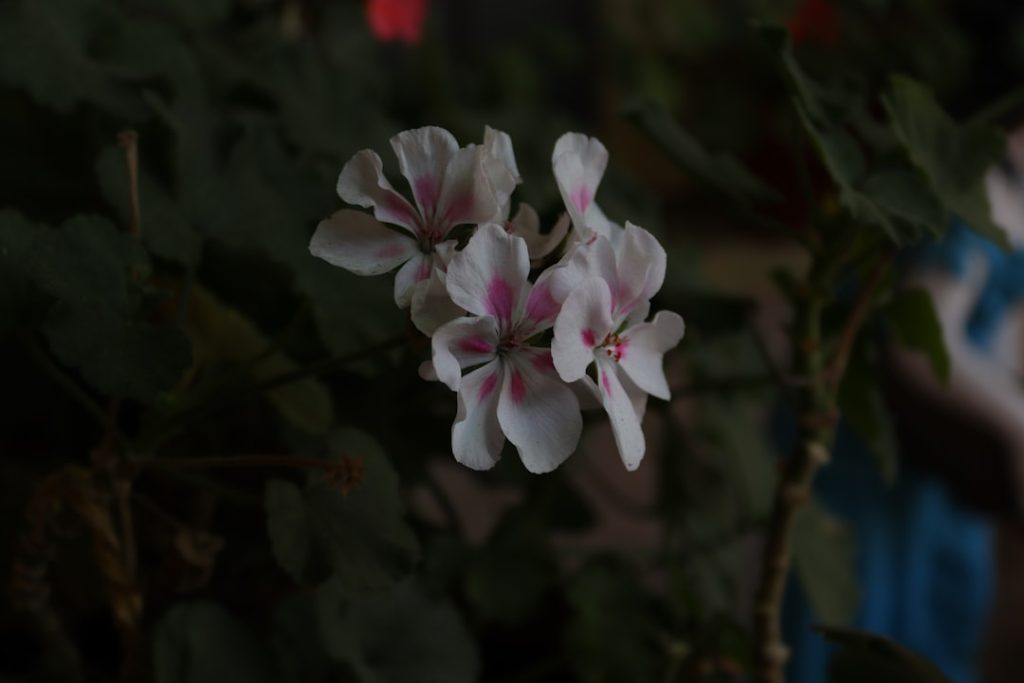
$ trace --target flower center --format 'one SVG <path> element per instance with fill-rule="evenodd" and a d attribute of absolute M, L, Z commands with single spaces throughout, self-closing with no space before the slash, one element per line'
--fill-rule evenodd
<path fill-rule="evenodd" d="M 625 354 L 628 344 L 628 340 L 624 340 L 616 333 L 610 333 L 603 341 L 600 346 L 608 356 L 617 362 L 621 360 Z"/>

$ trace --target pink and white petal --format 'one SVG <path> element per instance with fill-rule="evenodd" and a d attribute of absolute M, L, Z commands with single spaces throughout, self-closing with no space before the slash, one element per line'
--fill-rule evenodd
<path fill-rule="evenodd" d="M 465 314 L 464 310 L 452 302 L 446 287 L 446 274 L 436 266 L 430 278 L 414 286 L 411 302 L 411 319 L 418 330 L 428 337 L 433 335 L 439 327 Z"/>
<path fill-rule="evenodd" d="M 623 310 L 629 310 L 639 302 L 648 300 L 660 290 L 665 278 L 667 259 L 666 252 L 655 237 L 648 231 L 631 223 L 627 222 L 623 239 L 617 254 L 618 271 L 622 290 L 622 299 L 620 303 Z"/>
<path fill-rule="evenodd" d="M 502 163 L 512 177 L 515 184 L 519 184 L 522 180 L 515 158 L 511 138 L 507 133 L 485 126 L 483 146 L 490 157 Z"/>
<path fill-rule="evenodd" d="M 596 235 L 591 241 L 577 244 L 567 262 L 575 277 L 581 281 L 589 277 L 597 277 L 606 281 L 613 297 L 618 288 L 618 275 L 615 251 L 608 239 Z"/>
<path fill-rule="evenodd" d="M 456 252 L 457 240 L 447 240 L 434 245 L 435 263 L 435 267 L 439 268 L 443 271 L 447 272 L 447 267 Z"/>
<path fill-rule="evenodd" d="M 579 133 L 565 133 L 556 143 L 552 157 L 553 169 L 560 192 L 574 224 L 581 233 L 586 232 L 586 217 L 606 168 L 609 154 L 603 144 L 595 138 L 591 138 Z"/>
<path fill-rule="evenodd" d="M 616 365 L 611 359 L 599 358 L 597 364 L 598 384 L 601 392 L 603 405 L 609 417 L 615 440 L 621 458 L 627 470 L 632 471 L 638 467 L 645 453 L 645 439 L 633 400 L 620 381 Z"/>
<path fill-rule="evenodd" d="M 485 363 L 495 358 L 498 341 L 497 331 L 494 319 L 489 317 L 461 317 L 447 323 L 436 330 L 432 339 L 432 361 L 436 377 L 454 391 L 459 389 L 463 369 Z"/>
<path fill-rule="evenodd" d="M 663 368 L 663 358 L 665 353 L 678 345 L 685 333 L 685 325 L 682 317 L 672 311 L 659 311 L 651 322 L 637 325 L 626 330 L 622 335 L 622 354 L 619 360 L 621 368 L 639 388 L 656 397 L 665 400 L 670 400 L 670 392 Z"/>
<path fill-rule="evenodd" d="M 576 271 L 563 264 L 556 264 L 544 269 L 530 289 L 522 318 L 517 328 L 520 338 L 528 338 L 539 332 L 550 328 L 554 323 L 565 300 L 580 282 Z"/>
<path fill-rule="evenodd" d="M 592 277 L 581 282 L 566 299 L 556 320 L 551 348 L 554 365 L 560 377 L 566 382 L 574 382 L 584 377 L 588 366 L 595 360 L 595 350 L 613 330 L 611 314 L 611 298 L 607 284 L 601 279 Z"/>
<path fill-rule="evenodd" d="M 420 378 L 426 381 L 439 381 L 431 359 L 420 363 L 417 370 Z"/>
<path fill-rule="evenodd" d="M 434 218 L 441 192 L 446 170 L 453 157 L 459 149 L 457 141 L 451 133 L 435 125 L 401 132 L 391 138 L 391 145 L 399 163 L 400 170 L 411 186 L 414 197 L 422 215 L 429 221 Z"/>
<path fill-rule="evenodd" d="M 483 149 L 475 145 L 470 145 L 457 151 L 452 157 L 446 170 L 437 204 L 435 219 L 436 228 L 444 235 L 454 226 L 462 224 L 475 224 L 503 220 L 502 209 L 508 210 L 508 201 L 515 186 L 514 181 L 502 164 L 489 160 Z"/>
<path fill-rule="evenodd" d="M 374 214 L 380 221 L 400 226 L 414 233 L 418 231 L 419 217 L 418 212 L 403 196 L 396 192 L 383 173 L 383 165 L 379 156 L 371 150 L 362 150 L 354 155 L 342 169 L 337 182 L 337 193 L 347 203 L 366 208 L 374 208 Z"/>
<path fill-rule="evenodd" d="M 617 376 L 628 396 L 639 421 L 642 424 L 649 396 L 647 392 L 637 386 L 623 370 L 619 365 Z"/>
<path fill-rule="evenodd" d="M 594 380 L 590 377 L 586 375 L 578 381 L 568 384 L 579 401 L 581 411 L 586 411 L 599 409 L 603 408 L 601 394 Z"/>
<path fill-rule="evenodd" d="M 497 414 L 499 400 L 502 392 L 501 382 L 504 374 L 501 361 L 496 359 L 486 365 L 471 372 L 465 376 L 459 389 L 457 414 L 452 429 L 452 442 L 453 454 L 458 462 L 475 470 L 489 470 L 499 461 L 505 441 Z"/>
<path fill-rule="evenodd" d="M 359 275 L 378 275 L 392 270 L 416 255 L 419 251 L 416 241 L 405 233 L 388 228 L 369 214 L 353 210 L 340 210 L 320 223 L 310 241 L 309 248 L 311 254 L 332 264 Z"/>
<path fill-rule="evenodd" d="M 572 390 L 557 377 L 551 365 L 550 355 L 546 349 L 534 349 L 528 347 L 506 357 L 506 375 L 498 405 L 498 417 L 503 433 L 516 447 L 527 470 L 533 473 L 552 472 L 576 450 L 582 428 L 582 419 L 578 401 Z"/>
<path fill-rule="evenodd" d="M 447 272 L 447 286 L 453 302 L 473 314 L 494 317 L 498 322 L 503 332 L 508 332 L 518 319 L 528 285 L 529 264 L 525 242 L 521 238 L 508 235 L 502 227 L 496 224 L 482 224 L 470 239 L 466 247 L 453 256 Z"/>
<path fill-rule="evenodd" d="M 622 226 L 610 220 L 595 201 L 591 205 L 584 218 L 586 225 L 591 231 L 608 239 L 614 249 L 617 251 L 622 241 L 624 231 Z"/>
<path fill-rule="evenodd" d="M 415 285 L 427 279 L 433 270 L 435 259 L 434 254 L 425 254 L 418 251 L 399 269 L 395 276 L 394 287 L 394 296 L 396 304 L 399 308 L 408 308 L 411 303 Z"/>

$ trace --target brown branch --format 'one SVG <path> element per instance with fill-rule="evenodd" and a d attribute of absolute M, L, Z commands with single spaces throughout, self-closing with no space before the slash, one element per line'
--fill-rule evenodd
<path fill-rule="evenodd" d="M 138 187 L 138 134 L 133 130 L 126 130 L 119 133 L 117 137 L 117 145 L 123 149 L 127 168 L 129 184 L 129 205 L 130 209 L 129 232 L 135 238 L 141 238 L 141 226 L 140 207 Z"/>
<path fill-rule="evenodd" d="M 889 252 L 880 257 L 874 264 L 866 282 L 853 306 L 840 335 L 838 345 L 827 372 L 827 380 L 834 386 L 838 386 L 845 373 L 855 342 L 874 300 L 875 295 L 893 259 L 893 253 Z"/>

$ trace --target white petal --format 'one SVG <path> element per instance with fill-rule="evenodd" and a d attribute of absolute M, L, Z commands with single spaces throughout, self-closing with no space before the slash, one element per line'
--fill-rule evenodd
<path fill-rule="evenodd" d="M 520 338 L 528 338 L 539 332 L 550 328 L 554 323 L 565 300 L 580 282 L 576 272 L 561 263 L 549 267 L 542 272 L 530 289 L 521 321 L 516 329 Z"/>
<path fill-rule="evenodd" d="M 663 368 L 663 357 L 666 352 L 678 345 L 685 333 L 685 324 L 680 315 L 670 311 L 660 311 L 651 322 L 640 324 L 628 329 L 621 335 L 623 340 L 622 353 L 619 362 L 622 369 L 638 387 L 650 394 L 664 400 L 670 400 L 670 392 Z"/>
<path fill-rule="evenodd" d="M 554 364 L 560 377 L 566 382 L 574 382 L 585 376 L 586 369 L 595 358 L 595 347 L 599 346 L 613 329 L 609 288 L 603 279 L 591 277 L 585 280 L 570 294 L 563 305 L 554 326 L 554 336 L 551 347 Z"/>
<path fill-rule="evenodd" d="M 617 269 L 620 285 L 619 311 L 626 315 L 640 302 L 647 301 L 659 291 L 664 281 L 667 259 L 665 250 L 650 232 L 631 223 L 627 222 L 622 242 L 617 252 Z"/>
<path fill-rule="evenodd" d="M 430 278 L 414 286 L 411 301 L 411 319 L 415 326 L 426 336 L 431 336 L 440 326 L 465 314 L 464 310 L 452 302 L 446 287 L 446 275 L 440 268 L 435 267 Z"/>
<path fill-rule="evenodd" d="M 522 179 L 516 163 L 510 136 L 504 132 L 485 126 L 484 140 L 483 144 L 489 156 L 503 164 L 512 177 L 515 184 L 521 183 Z"/>
<path fill-rule="evenodd" d="M 390 141 L 395 154 L 398 159 L 401 173 L 408 181 L 412 189 L 414 197 L 422 215 L 429 220 L 434 218 L 446 171 L 451 160 L 458 150 L 458 143 L 451 133 L 439 127 L 429 126 L 397 133 Z"/>
<path fill-rule="evenodd" d="M 338 178 L 337 191 L 340 197 L 347 203 L 367 208 L 373 208 L 377 219 L 384 222 L 401 226 L 415 233 L 419 222 L 418 213 L 407 200 L 394 189 L 383 173 L 382 161 L 376 153 L 370 150 L 362 150 L 354 155 L 346 164 Z"/>
<path fill-rule="evenodd" d="M 458 393 L 458 410 L 452 429 L 452 442 L 453 454 L 458 462 L 475 470 L 486 470 L 492 468 L 500 458 L 505 439 L 500 426 L 497 414 L 503 376 L 502 363 L 497 359 L 469 373 L 464 377 Z"/>
<path fill-rule="evenodd" d="M 419 252 L 416 241 L 406 234 L 388 228 L 367 213 L 351 210 L 341 210 L 320 222 L 309 244 L 310 254 L 359 275 L 378 275 L 389 271 L 407 261 Z"/>
<path fill-rule="evenodd" d="M 479 227 L 464 249 L 454 255 L 448 267 L 447 286 L 453 302 L 473 314 L 496 317 L 503 333 L 509 331 L 518 319 L 528 285 L 527 279 L 529 264 L 525 242 L 520 238 L 508 235 L 501 226 L 494 224 L 484 224 Z"/>
<path fill-rule="evenodd" d="M 458 390 L 461 381 L 462 369 L 487 362 L 495 357 L 498 341 L 497 331 L 494 319 L 489 317 L 462 317 L 451 321 L 437 329 L 432 339 L 432 360 L 437 378 L 453 390 Z"/>
<path fill-rule="evenodd" d="M 579 133 L 566 133 L 556 143 L 552 157 L 553 170 L 563 200 L 575 226 L 582 234 L 587 231 L 585 217 L 593 202 L 596 192 L 607 166 L 608 154 L 603 144 L 595 138 L 591 138 Z"/>
<path fill-rule="evenodd" d="M 594 380 L 585 374 L 580 380 L 569 384 L 579 402 L 581 411 L 595 410 L 603 408 L 601 395 Z"/>
<path fill-rule="evenodd" d="M 598 371 L 598 381 L 605 409 L 609 416 L 615 440 L 620 456 L 627 470 L 632 471 L 638 467 L 645 453 L 645 439 L 634 404 L 619 378 L 616 364 L 612 360 L 599 357 L 597 365 Z"/>
<path fill-rule="evenodd" d="M 608 239 L 617 252 L 623 237 L 624 230 L 622 226 L 610 220 L 596 202 L 593 202 L 585 217 L 586 226 L 594 232 Z"/>
<path fill-rule="evenodd" d="M 396 273 L 394 285 L 394 298 L 399 308 L 406 308 L 410 305 L 414 290 L 416 284 L 427 279 L 430 275 L 433 269 L 435 258 L 433 254 L 425 254 L 420 252 L 413 255 Z"/>
<path fill-rule="evenodd" d="M 507 202 L 515 184 L 507 173 L 503 176 L 493 165 L 489 165 L 483 149 L 475 145 L 469 145 L 453 154 L 445 172 L 434 218 L 434 227 L 443 237 L 454 225 L 483 223 L 499 219 L 502 205 Z M 495 174 L 494 183 L 489 175 L 489 171 Z"/>
<path fill-rule="evenodd" d="M 498 417 L 503 433 L 517 448 L 526 469 L 534 473 L 542 473 L 554 470 L 576 449 L 582 428 L 582 419 L 577 399 L 571 389 L 556 377 L 548 350 L 526 347 L 507 356 L 506 375 L 498 406 Z"/>
<path fill-rule="evenodd" d="M 548 255 L 562 242 L 571 224 L 568 214 L 563 214 L 548 233 L 541 233 L 539 217 L 533 207 L 525 203 L 520 203 L 516 215 L 509 221 L 508 230 L 511 234 L 520 236 L 526 241 L 529 255 L 531 262 L 541 259 Z"/>

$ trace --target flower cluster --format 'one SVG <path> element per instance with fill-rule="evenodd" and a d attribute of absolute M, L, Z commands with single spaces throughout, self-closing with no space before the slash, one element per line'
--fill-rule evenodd
<path fill-rule="evenodd" d="M 320 223 L 310 243 L 311 254 L 359 275 L 378 275 L 395 270 L 394 295 L 397 306 L 410 309 L 413 324 L 432 339 L 432 359 L 420 371 L 425 378 L 440 380 L 457 394 L 457 413 L 452 431 L 452 449 L 458 462 L 478 470 L 490 469 L 499 459 L 506 440 L 512 442 L 529 472 L 553 471 L 576 449 L 582 429 L 581 410 L 603 407 L 610 419 L 620 456 L 629 471 L 638 467 L 646 448 L 641 423 L 648 395 L 668 400 L 669 390 L 662 366 L 664 354 L 682 340 L 685 325 L 678 313 L 661 311 L 649 321 L 650 301 L 665 280 L 666 252 L 649 232 L 628 222 L 622 227 L 609 220 L 594 200 L 609 157 L 599 140 L 567 132 L 555 144 L 552 169 L 567 212 L 548 232 L 542 232 L 536 211 L 522 203 L 512 216 L 512 193 L 521 180 L 508 135 L 487 127 L 482 144 L 460 147 L 452 134 L 436 126 L 401 132 L 390 141 L 402 173 L 412 189 L 413 203 L 395 190 L 384 174 L 381 158 L 371 150 L 360 151 L 342 168 L 337 189 L 343 201 L 372 210 L 374 215 L 346 208 Z M 531 281 L 531 264 L 551 263 Z"/>

